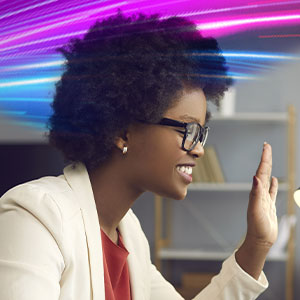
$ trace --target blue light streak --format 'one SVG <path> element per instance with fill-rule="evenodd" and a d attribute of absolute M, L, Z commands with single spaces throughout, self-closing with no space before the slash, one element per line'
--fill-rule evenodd
<path fill-rule="evenodd" d="M 5 98 L 0 98 L 0 102 L 5 102 L 3 101 L 12 102 L 27 102 L 25 103 L 34 102 L 40 102 L 51 103 L 53 99 L 51 98 L 40 98 L 18 97 L 7 97 Z"/>
<path fill-rule="evenodd" d="M 61 78 L 59 77 L 52 77 L 48 78 L 35 79 L 23 80 L 15 81 L 0 83 L 0 88 L 7 87 L 12 87 L 26 85 L 32 85 L 42 83 L 55 82 L 59 80 Z"/>

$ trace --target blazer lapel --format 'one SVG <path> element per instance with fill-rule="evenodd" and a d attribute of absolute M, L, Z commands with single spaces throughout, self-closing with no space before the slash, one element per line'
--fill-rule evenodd
<path fill-rule="evenodd" d="M 128 263 L 130 279 L 131 290 L 132 300 L 145 300 L 145 283 L 143 279 L 144 278 L 142 269 L 138 259 L 136 256 L 136 251 L 134 243 L 134 237 L 130 236 L 135 233 L 128 228 L 128 223 L 126 222 L 127 214 L 121 221 L 118 227 L 122 237 L 125 246 L 129 253 L 128 258 Z"/>
<path fill-rule="evenodd" d="M 104 276 L 103 261 L 101 235 L 99 221 L 96 207 L 92 189 L 88 173 L 84 165 L 80 163 L 67 166 L 64 170 L 65 177 L 75 194 L 81 208 L 85 228 L 89 257 L 91 281 L 93 300 L 101 300 L 105 299 Z"/>

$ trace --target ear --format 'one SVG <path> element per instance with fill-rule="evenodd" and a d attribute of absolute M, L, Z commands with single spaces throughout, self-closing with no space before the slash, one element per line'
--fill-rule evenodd
<path fill-rule="evenodd" d="M 126 146 L 126 143 L 123 138 L 119 137 L 117 137 L 114 142 L 117 147 L 118 148 L 122 151 L 124 146 Z"/>
<path fill-rule="evenodd" d="M 123 151 L 123 147 L 128 145 L 129 132 L 127 131 L 123 131 L 122 133 L 121 131 L 115 139 L 114 142 L 117 147 L 118 148 L 122 151 Z"/>
<path fill-rule="evenodd" d="M 129 124 L 127 128 L 120 130 L 118 134 L 116 136 L 114 140 L 114 144 L 118 147 L 116 148 L 120 149 L 122 152 L 125 145 L 126 146 L 130 148 L 134 142 L 135 138 L 134 138 L 138 129 L 139 127 L 140 129 L 140 123 L 138 127 L 136 124 Z"/>

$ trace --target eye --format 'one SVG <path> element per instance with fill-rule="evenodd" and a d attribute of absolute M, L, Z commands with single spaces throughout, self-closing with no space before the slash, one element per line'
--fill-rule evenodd
<path fill-rule="evenodd" d="M 176 130 L 178 132 L 183 135 L 186 133 L 184 131 Z"/>
<path fill-rule="evenodd" d="M 190 127 L 189 129 L 188 127 L 187 133 L 189 134 L 193 134 L 195 130 L 195 129 Z"/>

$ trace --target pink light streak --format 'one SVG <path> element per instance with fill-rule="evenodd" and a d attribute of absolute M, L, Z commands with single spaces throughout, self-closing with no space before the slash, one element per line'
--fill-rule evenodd
<path fill-rule="evenodd" d="M 196 10 L 189 12 L 185 12 L 176 14 L 176 16 L 185 17 L 197 16 L 201 15 L 218 14 L 226 12 L 240 11 L 243 10 L 257 9 L 265 7 L 269 7 L 280 6 L 289 4 L 293 4 L 300 3 L 300 0 L 295 0 L 297 1 L 283 1 L 275 3 L 272 1 L 271 3 L 261 4 L 263 3 L 249 4 L 241 6 L 229 7 L 212 9 L 200 10 Z M 169 16 L 164 16 L 164 18 L 168 18 L 172 15 L 167 15 Z"/>
<path fill-rule="evenodd" d="M 39 28 L 40 26 L 32 30 L 10 37 L 7 38 L 0 41 L 0 45 L 4 45 L 9 42 L 16 41 L 23 38 L 31 36 L 35 34 L 40 33 L 47 31 L 51 29 L 55 29 L 63 25 L 71 24 L 81 20 L 84 19 L 88 19 L 89 15 L 93 13 L 96 13 L 104 11 L 109 9 L 116 8 L 127 3 L 126 1 L 125 1 L 118 4 L 110 5 L 110 6 L 93 9 L 90 10 L 85 12 L 85 14 L 80 13 L 76 13 L 74 17 L 72 18 L 64 18 L 64 20 L 60 22 L 55 22 L 49 25 Z"/>
<path fill-rule="evenodd" d="M 257 25 L 258 24 L 268 24 L 283 25 L 283 23 L 290 25 L 296 23 L 300 23 L 300 14 L 295 14 L 291 15 L 282 15 L 276 16 L 258 17 L 239 19 L 224 20 L 199 24 L 197 27 L 200 31 L 206 35 L 221 36 L 232 31 L 227 30 L 229 29 L 235 29 L 235 32 L 244 30 Z"/>
<path fill-rule="evenodd" d="M 200 30 L 215 29 L 223 28 L 241 25 L 250 24 L 270 22 L 278 21 L 299 20 L 300 20 L 300 13 L 299 15 L 279 16 L 268 17 L 252 18 L 246 19 L 228 20 L 217 22 L 207 23 L 200 25 L 197 26 Z"/>
<path fill-rule="evenodd" d="M 107 6 L 86 11 L 84 13 L 80 12 L 74 14 L 69 16 L 66 21 L 66 16 L 55 19 L 51 19 L 52 23 L 50 25 L 49 22 L 43 24 L 39 23 L 37 27 L 25 32 L 12 35 L 7 37 L 0 41 L 0 45 L 4 45 L 8 43 L 8 46 L 11 42 L 15 42 L 11 46 L 5 47 L 0 49 L 0 52 L 16 49 L 32 45 L 36 45 L 42 43 L 52 41 L 63 38 L 70 37 L 85 33 L 88 27 L 89 26 L 84 26 L 83 22 L 91 23 L 91 21 L 99 19 L 98 13 L 116 8 L 129 3 L 125 1 L 120 3 Z M 82 28 L 86 28 L 83 30 L 75 31 L 53 36 L 52 37 L 51 30 L 56 30 L 53 32 L 57 33 L 63 29 L 63 27 L 72 25 L 73 31 L 75 22 L 77 27 Z M 152 8 L 175 3 L 182 2 L 182 0 L 175 0 L 167 2 L 154 4 L 143 7 L 143 9 Z M 125 13 L 138 10 L 135 8 L 133 9 L 128 9 L 122 11 Z M 100 17 L 106 17 L 117 13 L 114 11 L 109 14 Z M 43 38 L 47 31 L 47 36 L 51 35 L 50 39 L 49 37 Z M 38 35 L 42 35 L 39 40 Z M 22 43 L 23 38 L 26 42 Z M 133 5 L 134 1 L 129 4 Z M 67 28 L 63 31 L 68 31 Z M 31 39 L 28 41 L 29 37 Z M 16 44 L 16 40 L 18 43 Z"/>
<path fill-rule="evenodd" d="M 39 44 L 52 41 L 56 41 L 60 39 L 70 38 L 71 37 L 78 36 L 85 33 L 86 31 L 87 30 L 82 30 L 80 31 L 71 32 L 64 34 L 58 35 L 40 39 L 31 41 L 24 43 L 14 45 L 4 48 L 0 48 L 0 52 L 5 51 L 16 49 L 19 49 L 25 47 Z"/>
<path fill-rule="evenodd" d="M 128 1 L 118 2 L 113 0 L 85 1 L 80 0 L 74 1 L 49 0 L 41 3 L 30 1 L 30 6 L 19 6 L 15 11 L 7 12 L 0 17 L 1 26 L 5 18 L 8 25 L 1 28 L 13 29 L 9 32 L 4 30 L 0 40 L 0 59 L 18 57 L 21 53 L 25 54 L 50 53 L 73 37 L 79 37 L 87 31 L 93 21 L 113 15 L 121 6 L 123 14 L 128 14 L 142 12 L 147 14 L 158 12 L 162 14 L 162 18 L 166 18 L 166 11 L 169 16 L 174 15 L 193 18 L 198 28 L 204 36 L 211 36 L 218 37 L 252 29 L 256 30 L 264 27 L 294 25 L 300 23 L 300 10 L 282 10 L 282 8 L 287 9 L 287 5 L 296 5 L 300 0 L 271 2 L 267 1 L 244 5 L 243 1 L 237 0 L 231 0 L 231 6 L 222 7 L 224 2 L 217 0 L 212 3 L 195 2 L 188 0 L 178 0 L 160 1 L 156 0 Z M 36 8 L 38 6 L 42 7 L 42 13 Z M 274 11 L 266 11 L 269 6 Z M 17 14 L 19 17 L 17 22 L 15 21 Z M 241 16 L 242 12 L 248 13 Z M 189 10 L 184 12 L 184 8 Z"/>
<path fill-rule="evenodd" d="M 24 24 L 35 24 L 39 21 L 40 26 L 41 25 L 46 23 L 49 22 L 50 17 L 52 21 L 57 21 L 60 19 L 58 18 L 54 19 L 54 16 L 61 16 L 65 17 L 69 11 L 74 13 L 77 10 L 81 9 L 79 13 L 84 13 L 83 8 L 90 7 L 97 5 L 99 6 L 100 3 L 107 2 L 107 0 L 96 0 L 98 1 L 89 2 L 84 4 L 78 5 L 73 5 L 70 7 L 66 7 L 66 5 L 61 4 L 57 4 L 55 7 L 56 11 L 53 11 L 53 9 L 48 9 L 46 13 L 44 10 L 42 15 L 33 12 L 32 14 L 27 14 L 25 20 L 20 20 L 21 21 L 14 20 L 13 24 L 11 24 L 2 27 L 3 32 L 7 35 L 17 32 L 20 28 L 24 28 Z M 16 28 L 15 30 L 7 31 L 12 28 Z M 46 22 L 41 23 L 43 22 L 42 21 L 46 20 Z M 27 25 L 27 29 L 28 28 L 30 27 Z M 24 19 L 24 16 L 22 16 L 23 18 Z"/>
<path fill-rule="evenodd" d="M 277 24 L 283 22 L 285 22 L 289 24 L 293 21 L 300 22 L 300 14 L 296 14 L 292 15 L 277 16 L 257 17 L 252 18 L 224 20 L 199 24 L 197 27 L 204 35 L 212 35 L 216 36 L 224 35 L 228 29 L 233 28 L 240 31 L 245 29 L 246 26 L 268 23 L 273 23 Z M 5 40 L 0 41 L 0 45 L 4 45 L 7 43 L 21 39 L 38 33 L 42 33 L 56 28 L 62 25 L 66 25 L 72 23 L 76 21 L 82 21 L 86 18 L 77 14 L 71 19 L 66 20 L 39 28 L 23 33 L 14 36 Z M 81 34 L 85 33 L 86 30 L 80 30 L 78 31 L 70 32 L 63 34 L 56 35 L 45 38 L 36 39 L 22 43 L 14 44 L 10 46 L 1 48 L 0 52 L 16 49 L 20 49 L 24 47 L 41 44 L 46 42 L 55 41 L 61 39 L 65 39 L 69 37 L 77 36 Z M 94 11 L 94 9 L 89 12 L 99 12 L 99 9 Z M 99 17 L 96 16 L 92 19 L 96 19 Z M 105 8 L 100 8 L 102 12 Z M 106 7 L 107 10 L 112 7 Z"/>
<path fill-rule="evenodd" d="M 36 8 L 39 7 L 55 2 L 59 1 L 57 0 L 49 0 L 47 1 L 30 6 L 27 7 L 23 9 L 19 9 L 19 10 L 8 13 L 0 16 L 0 20 L 5 18 L 13 16 Z"/>
<path fill-rule="evenodd" d="M 300 34 L 279 34 L 275 35 L 260 35 L 259 38 L 281 38 L 300 37 Z"/>

